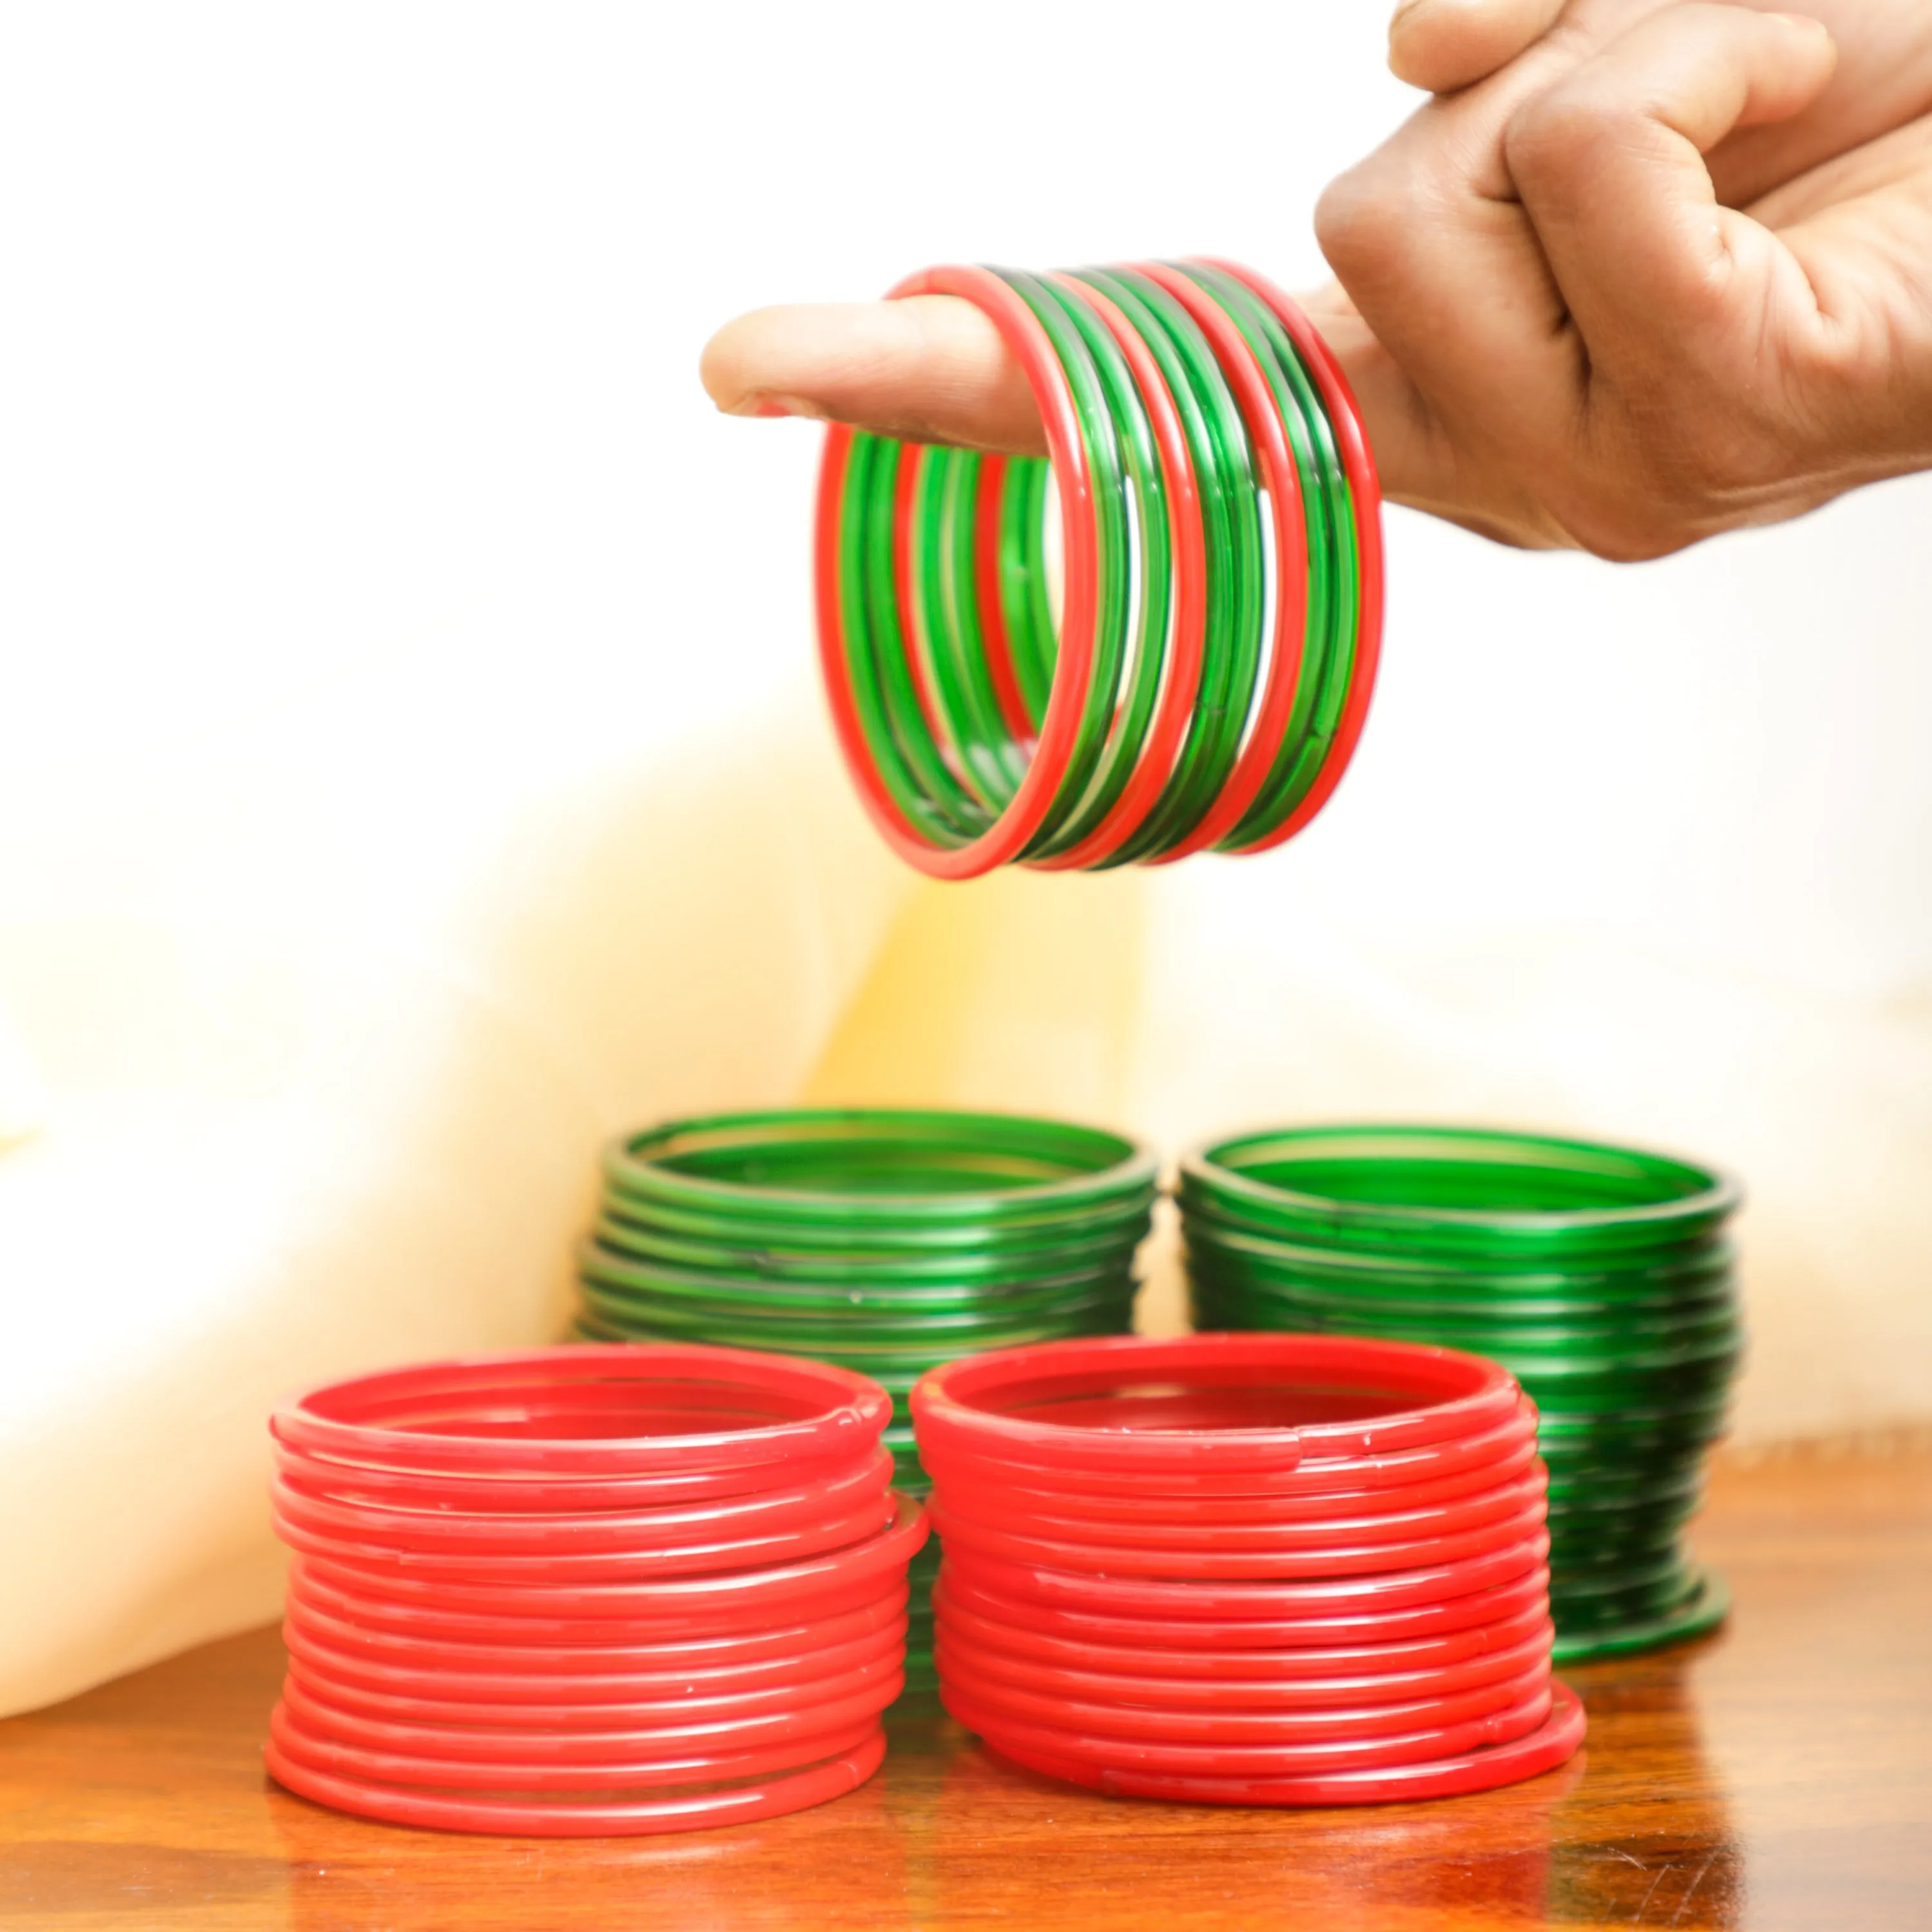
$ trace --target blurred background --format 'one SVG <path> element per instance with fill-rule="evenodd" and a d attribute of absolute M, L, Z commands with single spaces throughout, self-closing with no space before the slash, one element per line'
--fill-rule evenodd
<path fill-rule="evenodd" d="M 1414 104 L 1384 70 L 1379 8 L 1273 5 L 838 4 L 820 8 L 14 8 L 0 32 L 0 1709 L 33 1703 L 274 1610 L 279 1577 L 262 1496 L 264 1409 L 285 1389 L 380 1362 L 555 1335 L 604 1136 L 673 1111 L 813 1099 L 949 1100 L 1037 1108 L 1130 1126 L 1172 1152 L 1208 1134 L 1274 1120 L 1396 1116 L 1538 1125 L 1677 1147 L 1742 1174 L 1753 1348 L 1738 1423 L 1748 1443 L 1932 1418 L 1932 478 L 1874 490 L 1804 521 L 1636 569 L 1516 554 L 1393 512 L 1391 625 L 1378 703 L 1350 779 L 1314 830 L 1279 854 L 1136 877 L 921 884 L 878 846 L 837 770 L 815 684 L 806 563 L 814 430 L 717 418 L 694 376 L 706 335 L 748 306 L 869 296 L 929 262 L 1059 265 L 1203 250 L 1242 258 L 1292 287 L 1322 278 L 1310 217 L 1318 190 Z M 1146 1318 L 1178 1318 L 1163 1274 Z"/>

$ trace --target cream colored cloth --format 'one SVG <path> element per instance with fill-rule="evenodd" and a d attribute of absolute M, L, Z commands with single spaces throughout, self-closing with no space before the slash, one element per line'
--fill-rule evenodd
<path fill-rule="evenodd" d="M 143 829 L 154 902 L 138 910 L 56 910 L 0 926 L 0 981 L 39 1061 L 38 1130 L 0 1159 L 0 1709 L 29 1706 L 276 1610 L 282 1566 L 266 1516 L 267 1409 L 291 1388 L 380 1364 L 554 1339 L 566 1322 L 572 1240 L 586 1221 L 602 1141 L 624 1122 L 682 1108 L 782 1100 L 805 1081 L 908 888 L 850 811 L 820 739 L 754 726 L 734 758 L 669 756 L 626 782 L 559 789 L 544 812 L 476 826 L 475 846 L 443 845 L 440 889 L 418 892 L 398 875 L 398 844 L 373 843 L 331 877 L 328 814 L 301 786 L 256 784 L 241 824 L 289 857 L 292 871 L 256 880 L 251 917 L 166 879 L 167 852 L 206 866 L 211 823 L 154 808 Z M 24 1120 L 34 1100 L 20 1054 L 6 1060 L 8 1118 Z M 690 842 L 661 833 L 678 823 L 704 827 Z"/>
<path fill-rule="evenodd" d="M 1272 1120 L 1390 1116 L 1522 1121 L 1677 1144 L 1736 1165 L 1753 1186 L 1748 1279 L 1755 1342 L 1740 1427 L 1755 1438 L 1932 1412 L 1932 1339 L 1921 1288 L 1932 1126 L 1932 1034 L 1926 1016 L 1701 970 L 1552 926 L 1395 950 L 1295 854 L 1095 878 L 1007 873 L 963 888 L 918 883 L 885 856 L 854 806 L 803 694 L 776 721 L 586 780 L 538 763 L 512 813 L 478 819 L 471 844 L 442 844 L 436 892 L 358 826 L 331 828 L 302 785 L 256 789 L 244 833 L 291 860 L 257 882 L 252 917 L 166 878 L 166 854 L 203 868 L 214 822 L 195 807 L 149 815 L 145 907 L 44 913 L 0 932 L 6 992 L 38 1066 L 38 1130 L 0 1157 L 0 1707 L 28 1706 L 275 1611 L 281 1568 L 266 1516 L 266 1412 L 280 1392 L 350 1370 L 556 1336 L 568 1307 L 570 1246 L 589 1214 L 599 1142 L 620 1126 L 688 1108 L 803 1100 L 934 1102 L 1035 1108 L 1135 1126 L 1171 1152 L 1210 1132 Z M 1171 1244 L 1157 1257 L 1145 1324 L 1179 1322 Z M 9 1099 L 28 1094 L 13 1052 Z"/>

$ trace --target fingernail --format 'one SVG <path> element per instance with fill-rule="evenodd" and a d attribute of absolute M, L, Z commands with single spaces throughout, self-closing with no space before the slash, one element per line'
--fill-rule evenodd
<path fill-rule="evenodd" d="M 825 412 L 816 405 L 802 398 L 776 394 L 760 394 L 748 396 L 732 406 L 729 412 L 736 416 L 764 418 L 794 417 L 824 421 Z"/>

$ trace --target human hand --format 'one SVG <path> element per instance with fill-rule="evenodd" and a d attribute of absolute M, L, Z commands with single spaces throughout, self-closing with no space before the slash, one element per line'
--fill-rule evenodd
<path fill-rule="evenodd" d="M 1812 0 L 1820 22 L 1738 7 L 1612 0 L 1418 0 L 1396 18 L 1391 58 L 1407 78 L 1446 88 L 1378 152 L 1330 187 L 1317 214 L 1323 249 L 1408 394 L 1399 494 L 1406 500 L 1512 542 L 1576 544 L 1617 558 L 1659 556 L 1721 530 L 1797 514 L 1859 483 L 1932 464 L 1932 22 L 1916 0 Z"/>
<path fill-rule="evenodd" d="M 1397 14 L 1390 58 L 1404 77 L 1445 90 L 1323 198 L 1317 232 L 1344 285 L 1306 298 L 1360 398 L 1388 495 L 1510 542 L 1576 545 L 1618 558 L 1657 556 L 1726 528 L 1795 514 L 1860 483 L 1932 464 L 1932 28 L 1918 0 L 1813 0 L 1825 26 L 1750 8 L 1622 0 L 1418 0 Z M 979 312 L 941 297 L 896 304 L 763 311 L 729 326 L 706 351 L 704 380 L 722 408 L 826 416 L 909 437 L 1015 451 L 1040 448 L 1039 424 L 1024 381 Z"/>

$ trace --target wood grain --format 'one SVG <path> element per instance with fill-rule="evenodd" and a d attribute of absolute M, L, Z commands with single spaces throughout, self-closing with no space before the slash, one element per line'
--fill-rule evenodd
<path fill-rule="evenodd" d="M 279 1676 L 280 1645 L 271 1630 L 216 1643 L 52 1708 L 0 1724 L 0 1925 L 82 1932 L 88 1928 L 467 1928 L 469 1932 L 562 1932 L 578 1927 L 842 1932 L 956 1927 L 1186 1932 L 1293 1927 L 1341 1932 L 1612 1925 L 1862 1932 L 1932 1928 L 1932 1452 L 1790 1461 L 1721 1472 L 1698 1545 L 1732 1580 L 1738 1606 L 1726 1632 L 1670 1654 L 1570 1673 L 1588 1702 L 1592 1731 L 1584 1760 L 1522 1787 L 1466 1799 L 1343 1813 L 1234 1812 L 1101 1800 L 995 1762 L 943 1716 L 898 1719 L 886 1771 L 853 1797 L 791 1819 L 672 1839 L 561 1843 L 472 1839 L 385 1828 L 334 1816 L 278 1791 L 262 1774 L 258 1746 Z"/>

